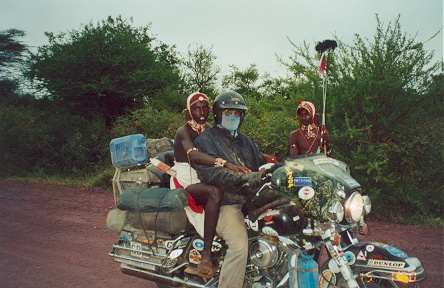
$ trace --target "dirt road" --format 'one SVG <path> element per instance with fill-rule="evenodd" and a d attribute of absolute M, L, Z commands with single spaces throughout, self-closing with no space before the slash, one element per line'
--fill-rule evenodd
<path fill-rule="evenodd" d="M 112 191 L 88 190 L 59 185 L 54 185 L 5 181 L 0 181 L 0 287 L 9 288 L 31 287 L 36 288 L 59 287 L 104 287 L 108 288 L 137 287 L 156 287 L 154 283 L 122 274 L 117 263 L 108 255 L 118 236 L 107 229 L 106 224 L 107 213 L 114 208 Z M 369 223 L 371 232 L 364 240 L 384 242 L 402 249 L 408 254 L 419 258 L 428 273 L 426 281 L 422 283 L 423 288 L 443 288 L 443 230 L 387 223 Z"/>

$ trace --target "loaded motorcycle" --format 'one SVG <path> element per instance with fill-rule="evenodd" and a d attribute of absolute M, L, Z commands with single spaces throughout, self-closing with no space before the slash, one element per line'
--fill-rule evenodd
<path fill-rule="evenodd" d="M 263 288 L 280 287 L 302 288 L 321 287 L 419 287 L 419 283 L 426 275 L 420 261 L 397 248 L 380 242 L 359 242 L 355 232 L 365 235 L 368 230 L 364 218 L 371 210 L 371 199 L 363 193 L 361 186 L 350 174 L 348 166 L 340 161 L 318 153 L 287 158 L 281 165 L 265 164 L 267 175 L 262 186 L 251 193 L 244 206 L 245 222 L 249 237 L 249 253 L 243 287 Z M 187 204 L 185 190 L 169 189 L 169 179 L 174 155 L 172 151 L 163 151 L 148 161 L 145 138 L 138 134 L 115 139 L 111 143 L 112 160 L 117 169 L 113 179 L 113 191 L 117 208 L 109 212 L 107 222 L 108 228 L 121 235 L 109 254 L 120 266 L 121 272 L 155 282 L 158 287 L 217 287 L 226 247 L 224 240 L 216 236 L 212 247 L 215 275 L 211 278 L 200 278 L 196 272 L 203 246 L 203 238 L 187 218 L 184 208 Z M 135 205 L 124 205 L 122 200 L 132 193 L 138 197 L 129 202 Z M 327 253 L 326 261 L 318 266 L 323 246 Z M 153 164 L 160 161 L 166 169 L 160 170 Z M 119 155 L 125 160 L 119 162 Z M 167 200 L 175 199 L 175 203 Z"/>

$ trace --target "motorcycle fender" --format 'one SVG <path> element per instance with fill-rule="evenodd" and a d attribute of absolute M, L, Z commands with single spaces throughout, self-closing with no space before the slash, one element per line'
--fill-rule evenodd
<path fill-rule="evenodd" d="M 383 268 L 392 270 L 399 269 L 406 269 L 409 265 L 406 259 L 410 257 L 404 252 L 398 248 L 384 243 L 376 242 L 360 242 L 355 245 L 350 247 L 345 254 L 347 260 L 351 265 L 355 264 L 378 268 Z"/>

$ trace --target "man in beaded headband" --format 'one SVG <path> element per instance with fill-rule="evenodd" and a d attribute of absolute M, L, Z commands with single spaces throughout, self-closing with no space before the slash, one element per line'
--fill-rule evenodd
<path fill-rule="evenodd" d="M 300 124 L 299 129 L 295 130 L 290 133 L 289 141 L 290 149 L 290 156 L 302 155 L 305 154 L 320 153 L 321 139 L 321 129 L 317 126 L 316 119 L 316 110 L 314 104 L 308 101 L 298 100 L 298 106 L 296 110 L 296 116 Z M 328 132 L 325 130 L 324 137 L 326 143 L 329 139 Z"/>
<path fill-rule="evenodd" d="M 209 98 L 204 94 L 200 92 L 194 92 L 188 96 L 185 111 L 186 114 L 185 117 L 188 122 L 188 123 L 192 129 L 196 131 L 200 134 L 201 133 L 205 130 L 206 126 L 206 122 L 208 115 L 194 115 L 193 117 L 192 109 L 193 105 L 194 105 L 200 101 L 202 105 L 206 103 L 209 108 Z M 193 107 L 196 109 L 199 107 Z M 199 118 L 197 119 L 194 118 Z"/>

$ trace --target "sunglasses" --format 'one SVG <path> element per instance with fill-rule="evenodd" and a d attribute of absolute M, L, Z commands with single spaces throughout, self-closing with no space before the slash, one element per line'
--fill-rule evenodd
<path fill-rule="evenodd" d="M 236 110 L 223 110 L 222 113 L 224 115 L 229 116 L 233 114 L 238 117 L 240 117 L 242 115 L 242 111 Z"/>

